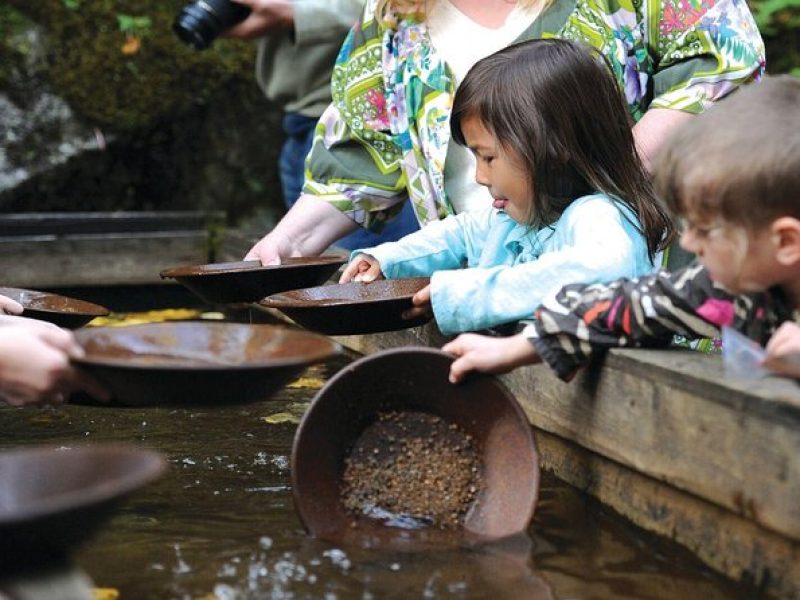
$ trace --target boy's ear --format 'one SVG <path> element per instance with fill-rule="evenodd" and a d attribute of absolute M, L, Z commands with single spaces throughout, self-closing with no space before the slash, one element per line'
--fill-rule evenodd
<path fill-rule="evenodd" d="M 776 260 L 781 264 L 785 266 L 796 266 L 800 265 L 800 220 L 788 216 L 779 218 L 772 222 L 771 228 L 775 244 Z"/>

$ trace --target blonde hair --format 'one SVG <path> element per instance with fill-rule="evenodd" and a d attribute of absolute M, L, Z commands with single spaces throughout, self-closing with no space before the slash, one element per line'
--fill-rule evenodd
<path fill-rule="evenodd" d="M 385 21 L 389 15 L 390 10 L 394 12 L 398 15 L 414 15 L 417 19 L 424 20 L 425 16 L 430 5 L 438 0 L 377 0 L 374 14 L 381 21 Z M 541 3 L 544 10 L 553 0 L 519 0 L 515 3 L 524 7 L 532 6 Z"/>

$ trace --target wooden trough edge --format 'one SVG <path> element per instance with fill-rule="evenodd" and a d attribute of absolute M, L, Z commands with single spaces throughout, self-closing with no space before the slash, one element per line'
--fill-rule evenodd
<path fill-rule="evenodd" d="M 715 570 L 778 597 L 800 597 L 800 442 L 800 389 L 795 382 L 774 378 L 758 381 L 725 379 L 720 357 L 685 351 L 613 350 L 602 363 L 594 365 L 568 384 L 559 381 L 546 366 L 524 367 L 501 377 L 524 409 L 536 433 L 543 466 L 563 480 L 583 490 L 640 527 L 679 542 Z M 447 339 L 431 324 L 404 331 L 334 338 L 348 348 L 363 354 L 405 345 L 441 346 Z"/>

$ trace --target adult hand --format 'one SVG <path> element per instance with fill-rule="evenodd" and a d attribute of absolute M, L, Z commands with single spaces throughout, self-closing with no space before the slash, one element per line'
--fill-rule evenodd
<path fill-rule="evenodd" d="M 49 323 L 18 317 L 1 317 L 0 325 L 0 398 L 13 405 L 61 402 L 69 394 L 80 389 L 101 400 L 106 400 L 111 396 L 105 388 L 77 369 L 70 362 L 70 358 L 83 356 L 84 352 L 70 332 Z"/>
<path fill-rule="evenodd" d="M 345 267 L 338 283 L 346 283 L 351 281 L 370 282 L 384 278 L 381 270 L 379 261 L 370 255 L 364 254 L 359 254 Z"/>
<path fill-rule="evenodd" d="M 413 308 L 407 310 L 403 312 L 402 317 L 408 320 L 417 318 L 423 316 L 433 316 L 433 311 L 431 303 L 431 295 L 430 284 L 429 284 L 417 292 L 412 298 Z"/>
<path fill-rule="evenodd" d="M 280 264 L 281 258 L 319 255 L 335 241 L 359 227 L 355 222 L 330 204 L 310 195 L 303 194 L 271 232 L 254 245 L 246 255 L 245 260 L 259 259 L 263 265 Z"/>
<path fill-rule="evenodd" d="M 783 375 L 800 379 L 800 325 L 793 322 L 784 322 L 777 330 L 766 345 L 766 356 L 763 363 L 765 367 L 774 372 Z"/>
<path fill-rule="evenodd" d="M 6 296 L 0 295 L 0 315 L 5 314 L 20 315 L 23 311 L 23 306 L 16 301 Z"/>
<path fill-rule="evenodd" d="M 524 335 L 520 334 L 509 337 L 491 337 L 469 333 L 459 335 L 456 339 L 443 346 L 442 350 L 458 357 L 451 365 L 449 380 L 453 383 L 459 383 L 470 371 L 476 371 L 496 374 L 510 372 L 513 368 L 526 364 L 531 364 L 542 362 L 534 347 Z"/>
<path fill-rule="evenodd" d="M 273 231 L 265 236 L 251 248 L 245 256 L 243 260 L 260 260 L 263 266 L 281 264 L 281 258 L 292 256 L 292 252 L 291 245 L 288 239 L 279 232 Z"/>
<path fill-rule="evenodd" d="M 294 25 L 294 9 L 290 0 L 230 0 L 236 3 L 249 7 L 251 11 L 247 18 L 223 32 L 222 36 L 243 39 L 254 39 L 278 31 L 292 29 Z"/>

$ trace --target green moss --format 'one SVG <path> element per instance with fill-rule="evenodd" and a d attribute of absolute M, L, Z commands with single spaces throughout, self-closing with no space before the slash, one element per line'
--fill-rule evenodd
<path fill-rule="evenodd" d="M 0 5 L 0 86 L 7 88 L 13 85 L 14 66 L 30 51 L 27 41 L 22 34 L 31 26 L 30 20 L 10 6 Z"/>
<path fill-rule="evenodd" d="M 79 3 L 76 8 L 69 8 L 63 0 L 7 0 L 7 4 L 39 24 L 47 32 L 50 61 L 48 76 L 55 90 L 67 100 L 75 111 L 107 129 L 128 130 L 146 126 L 168 115 L 209 98 L 220 88 L 239 78 L 253 82 L 254 43 L 245 41 L 217 40 L 211 49 L 200 52 L 184 46 L 170 30 L 174 17 L 186 2 L 175 0 L 95 0 Z M 128 36 L 121 24 L 120 15 L 149 20 L 149 25 L 139 33 L 141 45 L 135 53 L 127 54 L 122 50 Z"/>

